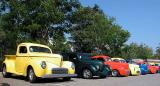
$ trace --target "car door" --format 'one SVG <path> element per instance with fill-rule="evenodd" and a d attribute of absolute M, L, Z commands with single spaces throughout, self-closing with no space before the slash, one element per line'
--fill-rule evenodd
<path fill-rule="evenodd" d="M 20 46 L 18 49 L 17 53 L 19 54 L 16 56 L 16 72 L 21 74 L 22 73 L 23 74 L 25 70 L 25 67 L 28 61 L 26 60 L 28 60 L 28 56 L 27 51 L 28 53 L 27 48 L 26 46 Z"/>
<path fill-rule="evenodd" d="M 81 72 L 82 68 L 82 67 L 84 64 L 78 59 L 78 55 L 76 54 L 70 54 L 69 58 L 71 62 L 72 61 L 75 65 L 75 69 L 76 73 L 80 74 L 79 73 Z"/>

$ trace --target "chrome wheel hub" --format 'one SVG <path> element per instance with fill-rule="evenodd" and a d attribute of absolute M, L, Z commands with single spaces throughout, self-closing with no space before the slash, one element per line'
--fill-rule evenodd
<path fill-rule="evenodd" d="M 6 75 L 6 67 L 4 65 L 2 72 L 3 75 Z"/>
<path fill-rule="evenodd" d="M 88 70 L 84 70 L 83 75 L 85 78 L 90 78 L 91 74 L 92 73 Z"/>
<path fill-rule="evenodd" d="M 117 74 L 117 71 L 112 71 L 112 76 L 117 76 L 118 72 Z"/>
<path fill-rule="evenodd" d="M 33 81 L 31 80 L 33 80 L 33 76 L 34 76 L 33 70 L 30 70 L 29 73 L 29 80 Z"/>

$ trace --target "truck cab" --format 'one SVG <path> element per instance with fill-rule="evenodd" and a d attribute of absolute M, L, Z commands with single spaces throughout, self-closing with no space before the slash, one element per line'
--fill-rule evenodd
<path fill-rule="evenodd" d="M 74 63 L 73 63 L 69 61 L 63 61 L 63 57 L 61 55 L 57 54 L 53 54 L 52 51 L 48 46 L 39 44 L 31 43 L 20 43 L 17 48 L 16 55 L 5 55 L 5 60 L 3 61 L 2 68 L 2 73 L 3 77 L 8 77 L 12 74 L 20 75 L 23 76 L 27 77 L 27 78 L 30 82 L 34 82 L 39 78 L 62 78 L 65 80 L 70 80 L 72 76 L 73 77 L 76 77 Z"/>

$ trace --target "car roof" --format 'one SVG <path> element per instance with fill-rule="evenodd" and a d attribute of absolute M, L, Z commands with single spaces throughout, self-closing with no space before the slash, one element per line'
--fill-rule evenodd
<path fill-rule="evenodd" d="M 125 60 L 122 58 L 110 58 L 113 60 L 117 59 L 118 60 Z"/>
<path fill-rule="evenodd" d="M 36 43 L 20 43 L 19 46 L 25 45 L 26 46 L 36 46 L 45 47 L 50 48 L 48 46 Z"/>
<path fill-rule="evenodd" d="M 95 56 L 91 57 L 93 58 L 111 58 L 109 56 L 101 55 L 97 55 Z"/>

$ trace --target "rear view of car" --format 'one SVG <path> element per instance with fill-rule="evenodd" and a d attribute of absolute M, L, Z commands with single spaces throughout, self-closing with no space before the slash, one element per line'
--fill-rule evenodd
<path fill-rule="evenodd" d="M 148 63 L 147 62 L 147 66 L 149 70 L 149 73 L 152 74 L 158 73 L 159 69 L 159 67 L 157 66 L 152 65 Z"/>
<path fill-rule="evenodd" d="M 142 63 L 139 63 L 139 66 L 141 71 L 141 75 L 149 74 L 148 73 L 149 71 L 147 65 Z"/>

